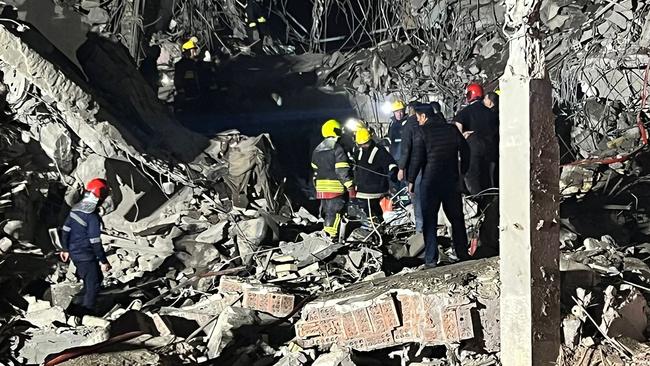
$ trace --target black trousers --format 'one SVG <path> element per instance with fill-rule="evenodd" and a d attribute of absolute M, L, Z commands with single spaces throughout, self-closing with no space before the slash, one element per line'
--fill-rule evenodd
<path fill-rule="evenodd" d="M 374 226 L 378 226 L 383 220 L 383 211 L 380 204 L 381 198 L 371 199 L 357 198 L 358 201 L 367 218 L 363 223 L 364 227 L 369 229 L 373 229 L 373 222 Z M 369 220 L 372 216 L 372 222 Z"/>
<path fill-rule="evenodd" d="M 86 314 L 94 314 L 97 296 L 100 290 L 103 279 L 103 275 L 98 262 L 96 261 L 83 261 L 75 262 L 77 277 L 83 281 L 83 287 L 79 295 L 82 300 L 80 305 L 82 306 L 83 310 Z"/>
<path fill-rule="evenodd" d="M 471 195 L 475 195 L 489 188 L 493 187 L 492 180 L 492 163 L 493 157 L 490 153 L 490 147 L 488 147 L 486 142 L 479 138 L 471 135 L 467 140 L 470 150 L 470 161 L 469 168 L 465 175 L 465 183 L 467 188 Z"/>
<path fill-rule="evenodd" d="M 321 216 L 324 220 L 324 230 L 330 237 L 335 238 L 338 234 L 338 230 L 340 225 L 341 219 L 341 213 L 345 207 L 345 200 L 342 196 L 334 198 L 328 199 L 321 199 L 321 204 L 320 208 Z"/>
<path fill-rule="evenodd" d="M 464 217 L 461 193 L 458 189 L 457 184 L 446 182 L 441 183 L 422 180 L 420 190 L 423 220 L 423 232 L 425 244 L 425 263 L 434 265 L 437 263 L 439 255 L 437 241 L 437 231 L 438 213 L 441 205 L 452 226 L 452 239 L 456 254 L 460 260 L 465 260 L 469 258 L 468 249 L 468 240 Z"/>

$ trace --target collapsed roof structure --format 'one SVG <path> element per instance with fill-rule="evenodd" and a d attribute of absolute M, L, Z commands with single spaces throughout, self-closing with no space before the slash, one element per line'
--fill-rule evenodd
<path fill-rule="evenodd" d="M 381 237 L 351 238 L 337 245 L 317 234 L 318 220 L 308 201 L 309 171 L 301 152 L 312 149 L 314 127 L 327 118 L 359 117 L 382 131 L 387 125 L 380 105 L 392 99 L 440 101 L 444 115 L 451 116 L 461 107 L 463 86 L 474 80 L 495 91 L 509 56 L 508 8 L 503 1 L 361 0 L 314 0 L 310 2 L 260 1 L 271 31 L 255 40 L 247 33 L 246 4 L 235 0 L 45 0 L 37 2 L 11 1 L 0 19 L 0 70 L 2 74 L 0 213 L 2 225 L 0 280 L 3 295 L 0 341 L 4 362 L 35 364 L 202 364 L 349 365 L 354 364 L 499 365 L 499 297 L 502 291 L 496 257 L 425 271 L 412 270 L 423 245 L 404 216 L 394 218 Z M 556 137 L 561 153 L 560 243 L 547 243 L 561 248 L 562 310 L 560 364 L 642 364 L 647 361 L 648 233 L 647 105 L 650 35 L 650 4 L 634 0 L 594 2 L 544 0 L 537 11 L 553 98 Z M 113 191 L 102 237 L 113 269 L 106 277 L 101 317 L 69 318 L 65 312 L 80 286 L 73 267 L 56 262 L 47 229 L 59 226 L 89 178 L 106 176 Z M 175 101 L 174 64 L 180 57 L 180 44 L 191 35 L 197 37 L 204 52 L 209 50 L 216 84 L 211 105 L 179 123 L 168 107 Z M 469 200 L 465 203 L 468 226 L 479 229 L 485 257 L 497 229 L 496 203 L 480 214 Z M 142 68 L 152 59 L 157 75 L 153 89 Z"/>

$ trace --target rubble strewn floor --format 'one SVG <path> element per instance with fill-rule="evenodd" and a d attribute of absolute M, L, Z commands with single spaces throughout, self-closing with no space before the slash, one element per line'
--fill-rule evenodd
<path fill-rule="evenodd" d="M 311 185 L 310 156 L 323 120 L 361 117 L 381 136 L 387 131 L 380 104 L 391 99 L 438 101 L 447 118 L 457 111 L 467 82 L 478 81 L 495 91 L 509 53 L 502 1 L 359 1 L 267 2 L 269 30 L 250 31 L 242 1 L 38 0 L 42 2 L 7 1 L 0 22 L 0 364 L 91 365 L 267 365 L 284 366 L 415 365 L 500 366 L 499 200 L 496 190 L 463 201 L 469 235 L 479 243 L 474 260 L 457 263 L 449 244 L 449 223 L 440 218 L 441 266 L 430 270 L 422 267 L 423 236 L 413 231 L 413 206 L 396 203 L 377 233 L 361 228 L 358 210 L 351 208 L 339 243 L 323 235 Z M 562 341 L 558 365 L 650 365 L 649 319 L 650 279 L 650 214 L 647 94 L 650 69 L 650 5 L 643 1 L 543 1 L 538 13 L 553 92 L 556 134 L 561 153 L 560 243 L 546 243 L 560 246 Z M 77 315 L 81 285 L 74 264 L 59 261 L 48 229 L 59 228 L 89 179 L 104 176 L 113 192 L 102 208 L 102 242 L 112 269 L 105 274 L 96 315 Z M 211 82 L 199 98 L 184 105 L 174 78 L 182 43 L 191 35 L 197 36 L 208 61 L 203 64 Z"/>

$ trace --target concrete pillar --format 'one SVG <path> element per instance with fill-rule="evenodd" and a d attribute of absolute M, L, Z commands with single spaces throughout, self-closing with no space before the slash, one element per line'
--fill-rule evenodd
<path fill-rule="evenodd" d="M 546 69 L 542 44 L 538 27 L 540 0 L 506 0 L 506 30 L 510 36 L 509 60 L 500 83 L 501 96 L 500 104 L 500 276 L 502 284 L 501 295 L 501 362 L 506 366 L 553 365 L 556 361 L 560 345 L 559 206 L 559 150 L 554 131 L 551 88 Z"/>

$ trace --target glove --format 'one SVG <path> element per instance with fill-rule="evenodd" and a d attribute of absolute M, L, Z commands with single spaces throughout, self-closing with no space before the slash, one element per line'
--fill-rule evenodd
<path fill-rule="evenodd" d="M 355 188 L 351 188 L 349 189 L 348 190 L 349 198 L 352 199 L 356 198 L 357 192 Z"/>

